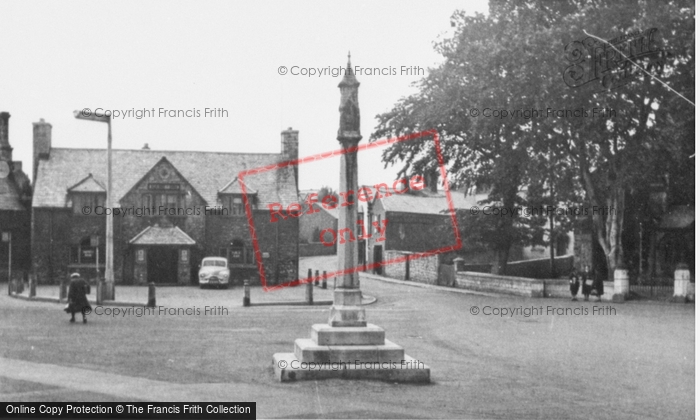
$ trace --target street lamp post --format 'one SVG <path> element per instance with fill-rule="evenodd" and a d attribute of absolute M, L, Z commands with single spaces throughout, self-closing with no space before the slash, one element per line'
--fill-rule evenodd
<path fill-rule="evenodd" d="M 95 113 L 85 109 L 81 111 L 74 111 L 74 115 L 76 119 L 102 122 L 106 122 L 108 126 L 107 161 L 107 179 L 106 206 L 112 206 L 112 143 L 111 114 L 96 115 Z M 106 217 L 106 235 L 105 282 L 105 286 L 103 289 L 103 296 L 98 296 L 98 299 L 103 298 L 107 300 L 114 300 L 114 280 L 113 257 L 113 222 L 112 217 Z"/>

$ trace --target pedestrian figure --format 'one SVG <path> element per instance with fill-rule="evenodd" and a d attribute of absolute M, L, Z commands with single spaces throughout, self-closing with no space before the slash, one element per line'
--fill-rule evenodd
<path fill-rule="evenodd" d="M 569 283 L 571 295 L 572 296 L 571 300 L 573 301 L 577 301 L 577 295 L 580 287 L 579 276 L 576 270 L 572 270 L 572 271 L 570 275 Z"/>
<path fill-rule="evenodd" d="M 83 279 L 81 277 L 79 273 L 73 273 L 71 276 L 71 280 L 68 293 L 68 304 L 64 311 L 71 313 L 71 317 L 70 322 L 75 322 L 75 312 L 82 312 L 83 323 L 87 323 L 86 313 L 88 313 L 92 309 L 86 295 L 89 293 L 89 284 Z"/>
<path fill-rule="evenodd" d="M 581 282 L 582 292 L 584 296 L 584 301 L 588 301 L 592 290 L 592 282 L 590 279 L 590 274 L 589 267 L 587 264 L 581 274 Z"/>
<path fill-rule="evenodd" d="M 597 302 L 601 302 L 602 300 L 602 296 L 604 293 L 604 286 L 602 278 L 596 273 L 598 272 L 594 272 L 593 275 L 593 288 L 596 292 L 597 296 Z"/>

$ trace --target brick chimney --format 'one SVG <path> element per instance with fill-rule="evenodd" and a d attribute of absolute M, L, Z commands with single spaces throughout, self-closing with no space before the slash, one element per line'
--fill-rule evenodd
<path fill-rule="evenodd" d="M 38 166 L 40 160 L 46 160 L 49 158 L 51 147 L 51 136 L 52 128 L 51 124 L 45 122 L 43 118 L 38 122 L 33 123 L 33 176 L 32 181 L 36 184 Z"/>
<path fill-rule="evenodd" d="M 9 122 L 10 114 L 7 112 L 0 112 L 0 160 L 10 163 L 12 162 L 12 152 L 13 148 L 9 145 Z"/>
<path fill-rule="evenodd" d="M 281 132 L 281 139 L 282 153 L 285 160 L 294 160 L 298 159 L 299 137 L 299 130 L 294 130 L 290 127 L 286 130 Z M 298 191 L 298 165 L 293 165 L 296 185 Z"/>

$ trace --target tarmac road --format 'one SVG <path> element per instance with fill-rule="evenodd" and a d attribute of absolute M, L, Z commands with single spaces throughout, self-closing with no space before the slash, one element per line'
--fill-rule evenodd
<path fill-rule="evenodd" d="M 621 304 L 464 295 L 394 284 L 363 278 L 362 289 L 379 300 L 366 308 L 369 321 L 386 329 L 388 339 L 406 348 L 406 353 L 430 366 L 432 385 L 410 385 L 379 382 L 334 380 L 287 383 L 276 383 L 272 371 L 272 354 L 293 351 L 294 339 L 308 337 L 311 324 L 326 322 L 327 307 L 243 307 L 234 302 L 226 306 L 227 314 L 203 314 L 211 296 L 193 288 L 170 288 L 180 309 L 199 310 L 199 314 L 124 316 L 90 315 L 88 324 L 70 324 L 61 305 L 0 297 L 0 401 L 256 401 L 259 418 L 582 418 L 693 418 L 695 406 L 694 305 L 639 302 Z M 506 316 L 493 315 L 501 310 Z"/>

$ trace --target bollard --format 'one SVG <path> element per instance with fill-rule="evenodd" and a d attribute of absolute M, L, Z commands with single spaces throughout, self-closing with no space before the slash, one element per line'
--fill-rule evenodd
<path fill-rule="evenodd" d="M 32 273 L 29 277 L 29 297 L 32 298 L 36 296 L 36 276 Z"/>
<path fill-rule="evenodd" d="M 11 281 L 8 281 L 8 295 L 11 296 L 12 294 L 12 285 Z"/>
<path fill-rule="evenodd" d="M 148 285 L 148 296 L 147 307 L 154 308 L 156 305 L 156 286 L 154 282 L 150 282 Z"/>
<path fill-rule="evenodd" d="M 243 306 L 246 307 L 250 306 L 250 290 L 249 281 L 248 279 L 244 279 L 243 286 L 244 284 L 244 291 Z"/>
<path fill-rule="evenodd" d="M 116 300 L 115 293 L 115 282 L 105 282 L 105 295 L 104 300 Z"/>
<path fill-rule="evenodd" d="M 96 304 L 99 305 L 103 304 L 104 300 L 104 294 L 105 282 L 103 281 L 98 281 L 96 285 Z"/>
<path fill-rule="evenodd" d="M 615 269 L 614 274 L 614 293 L 612 298 L 614 302 L 624 302 L 628 298 L 629 294 L 629 277 L 627 268 L 621 265 Z"/>
<path fill-rule="evenodd" d="M 688 291 L 690 283 L 690 273 L 688 265 L 683 263 L 679 263 L 675 269 L 674 274 L 674 291 L 673 302 L 684 302 L 688 301 L 688 297 L 689 293 Z"/>
<path fill-rule="evenodd" d="M 317 286 L 319 285 L 319 270 L 316 270 L 315 272 L 314 285 Z"/>
<path fill-rule="evenodd" d="M 313 284 L 311 281 L 312 274 L 312 270 L 310 268 L 308 271 L 308 277 L 306 285 L 306 303 L 312 306 L 313 302 Z"/>
<path fill-rule="evenodd" d="M 326 271 L 324 269 L 323 274 L 323 278 L 321 284 L 321 288 L 323 289 L 327 289 Z"/>
<path fill-rule="evenodd" d="M 67 299 L 67 281 L 66 279 L 62 279 L 60 280 L 59 291 L 59 300 L 63 300 Z"/>

